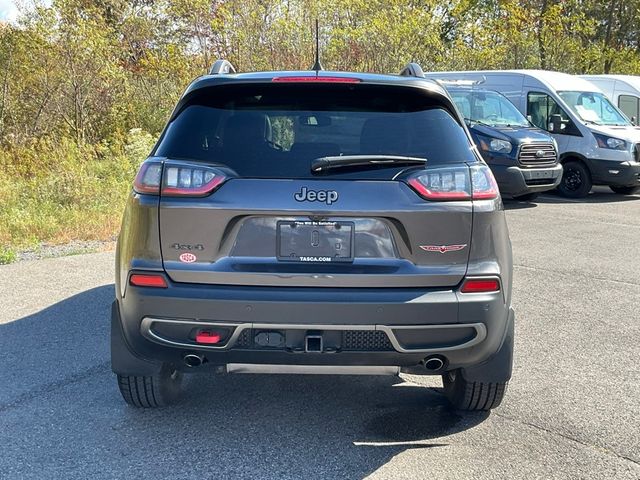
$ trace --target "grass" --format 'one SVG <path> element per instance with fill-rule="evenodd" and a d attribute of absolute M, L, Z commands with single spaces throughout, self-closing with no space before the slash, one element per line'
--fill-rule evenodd
<path fill-rule="evenodd" d="M 0 247 L 0 265 L 12 263 L 12 262 L 16 261 L 17 257 L 17 253 L 13 250 L 9 248 Z"/>
<path fill-rule="evenodd" d="M 104 240 L 112 238 L 118 231 L 125 201 L 131 187 L 131 183 L 139 165 L 153 146 L 153 136 L 139 130 L 133 130 L 121 141 L 104 142 L 96 145 L 79 145 L 69 139 L 40 139 L 27 145 L 7 145 L 0 149 L 0 257 L 0 263 L 9 263 L 16 260 L 18 251 L 36 247 L 42 243 L 61 244 L 76 240 Z"/>

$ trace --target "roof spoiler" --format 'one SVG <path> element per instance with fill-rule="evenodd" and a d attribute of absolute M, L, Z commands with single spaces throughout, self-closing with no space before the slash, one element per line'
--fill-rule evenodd
<path fill-rule="evenodd" d="M 420 65 L 412 62 L 407 64 L 399 73 L 400 76 L 409 76 L 419 78 L 425 78 L 424 72 Z"/>
<path fill-rule="evenodd" d="M 232 74 L 236 73 L 236 69 L 234 67 L 229 61 L 222 59 L 218 59 L 212 66 L 209 73 L 211 75 L 228 74 Z"/>

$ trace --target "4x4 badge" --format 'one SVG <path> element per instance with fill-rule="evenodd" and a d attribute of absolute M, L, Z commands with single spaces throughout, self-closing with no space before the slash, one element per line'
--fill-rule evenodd
<path fill-rule="evenodd" d="M 448 252 L 457 251 L 464 249 L 468 244 L 459 244 L 457 245 L 421 245 L 420 248 L 425 251 L 432 252 L 438 252 L 443 254 Z"/>

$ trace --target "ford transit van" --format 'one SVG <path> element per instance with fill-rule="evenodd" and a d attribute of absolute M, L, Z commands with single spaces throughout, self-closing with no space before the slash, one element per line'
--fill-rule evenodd
<path fill-rule="evenodd" d="M 558 189 L 564 196 L 577 198 L 586 196 L 594 185 L 606 185 L 619 194 L 632 194 L 640 190 L 640 131 L 603 93 L 597 86 L 579 77 L 556 72 L 536 70 L 435 72 L 424 74 L 430 78 L 453 80 L 484 80 L 484 87 L 502 93 L 537 126 L 549 132 L 556 139 L 564 172 Z"/>
<path fill-rule="evenodd" d="M 622 75 L 581 75 L 580 77 L 587 80 L 596 86 L 637 126 L 640 116 L 640 76 Z"/>
<path fill-rule="evenodd" d="M 534 199 L 538 194 L 556 188 L 561 180 L 562 167 L 558 162 L 556 142 L 550 135 L 535 126 L 505 97 L 497 92 L 484 89 L 481 83 L 463 81 L 453 83 L 441 82 L 446 88 L 460 111 L 481 154 L 493 172 L 503 196 L 510 196 L 517 200 L 529 201 Z"/>

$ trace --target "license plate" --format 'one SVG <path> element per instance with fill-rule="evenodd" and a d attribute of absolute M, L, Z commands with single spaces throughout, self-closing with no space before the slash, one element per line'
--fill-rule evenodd
<path fill-rule="evenodd" d="M 528 172 L 530 177 L 530 179 L 541 179 L 552 178 L 554 173 L 553 171 L 549 170 L 532 170 Z"/>
<path fill-rule="evenodd" d="M 353 260 L 354 222 L 308 221 L 278 221 L 277 226 L 277 258 L 281 261 L 320 263 L 349 262 Z"/>

